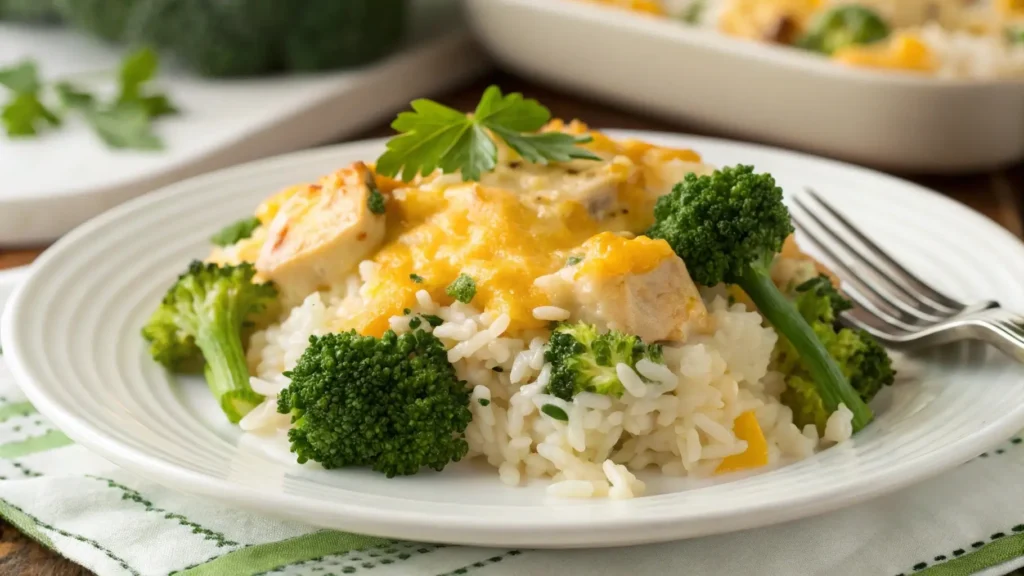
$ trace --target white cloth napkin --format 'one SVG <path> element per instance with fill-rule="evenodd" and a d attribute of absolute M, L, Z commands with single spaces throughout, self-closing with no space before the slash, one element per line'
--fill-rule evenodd
<path fill-rule="evenodd" d="M 227 508 L 192 498 L 136 477 L 71 442 L 25 401 L 0 357 L 0 515 L 45 546 L 103 576 L 252 576 L 266 574 L 298 576 L 393 576 L 616 575 L 718 575 L 959 576 L 971 574 L 1002 575 L 1024 565 L 1024 444 L 1020 435 L 992 448 L 988 453 L 944 475 L 875 501 L 825 516 L 735 534 L 641 547 L 568 551 L 489 549 L 409 543 L 323 530 Z M 0 308 L 23 272 L 0 272 Z"/>

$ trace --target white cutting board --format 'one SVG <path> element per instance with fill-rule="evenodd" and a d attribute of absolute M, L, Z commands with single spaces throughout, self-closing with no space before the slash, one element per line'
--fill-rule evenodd
<path fill-rule="evenodd" d="M 164 70 L 158 82 L 182 111 L 180 115 L 159 120 L 156 129 L 166 146 L 159 152 L 114 151 L 106 147 L 85 125 L 73 121 L 36 139 L 13 141 L 0 132 L 0 246 L 37 244 L 51 241 L 88 219 L 128 199 L 183 178 L 231 164 L 311 146 L 351 135 L 387 120 L 416 97 L 428 96 L 462 84 L 485 70 L 488 63 L 470 37 L 457 0 L 413 0 L 413 19 L 406 48 L 384 62 L 357 71 L 227 81 L 202 79 L 179 70 Z M 48 78 L 116 68 L 123 53 L 114 48 L 66 30 L 33 28 L 0 23 L 0 68 L 29 56 L 37 61 L 44 76 Z"/>

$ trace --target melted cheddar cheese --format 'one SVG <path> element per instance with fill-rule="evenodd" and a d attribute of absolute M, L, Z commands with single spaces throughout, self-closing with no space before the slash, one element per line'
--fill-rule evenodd
<path fill-rule="evenodd" d="M 676 256 L 665 240 L 656 240 L 641 236 L 631 239 L 612 232 L 603 232 L 590 238 L 581 246 L 584 261 L 576 273 L 602 277 L 611 277 L 628 274 L 644 274 L 653 270 L 667 259 Z"/>
<path fill-rule="evenodd" d="M 641 237 L 627 239 L 651 226 L 655 200 L 688 172 L 710 173 L 693 150 L 660 147 L 633 139 L 615 140 L 578 122 L 551 121 L 543 130 L 589 135 L 592 140 L 584 145 L 600 157 L 600 161 L 582 160 L 548 166 L 525 163 L 508 147 L 499 146 L 499 164 L 476 183 L 464 183 L 458 175 L 433 174 L 405 183 L 377 175 L 377 187 L 388 197 L 385 239 L 370 259 L 378 268 L 363 290 L 364 305 L 333 327 L 378 336 L 387 330 L 390 318 L 415 305 L 417 290 L 426 290 L 437 303 L 450 304 L 445 288 L 463 272 L 475 279 L 477 290 L 472 305 L 482 310 L 510 316 L 509 334 L 545 328 L 549 323 L 533 318 L 533 308 L 550 304 L 549 296 L 533 285 L 535 280 L 564 268 L 569 257 L 583 255 L 585 262 L 580 268 L 595 276 L 650 272 L 674 253 L 665 242 Z M 264 228 L 278 215 L 284 203 L 315 195 L 317 183 L 291 186 L 266 199 L 255 211 Z M 210 260 L 256 260 L 265 234 L 258 233 L 224 253 L 216 252 Z"/>
<path fill-rule="evenodd" d="M 734 432 L 737 438 L 747 442 L 747 450 L 742 453 L 725 458 L 714 472 L 720 474 L 745 470 L 762 467 L 768 464 L 768 444 L 753 411 L 749 411 L 741 414 L 734 422 Z"/>
<path fill-rule="evenodd" d="M 911 33 L 898 33 L 885 42 L 864 46 L 849 46 L 839 49 L 832 55 L 833 59 L 844 64 L 855 66 L 888 69 L 895 69 L 925 72 L 930 72 L 937 69 L 937 64 L 934 53 L 921 38 Z"/>

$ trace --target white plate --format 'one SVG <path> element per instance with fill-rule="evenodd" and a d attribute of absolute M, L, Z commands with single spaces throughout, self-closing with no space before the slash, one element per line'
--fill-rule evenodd
<path fill-rule="evenodd" d="M 1024 157 L 1024 83 L 954 81 L 844 67 L 801 51 L 739 40 L 708 30 L 691 29 L 672 20 L 647 17 L 618 9 L 571 0 L 468 0 L 470 19 L 479 39 L 505 65 L 561 87 L 608 100 L 648 114 L 655 113 L 704 129 L 796 148 L 895 170 L 953 173 L 986 169 L 1012 163 Z"/>
<path fill-rule="evenodd" d="M 159 122 L 157 129 L 167 148 L 160 152 L 115 151 L 105 147 L 85 125 L 74 121 L 37 139 L 13 141 L 0 134 L 0 245 L 49 242 L 94 216 L 130 198 L 190 176 L 253 159 L 301 149 L 346 136 L 350 136 L 390 118 L 411 99 L 438 93 L 467 81 L 484 70 L 488 63 L 472 40 L 456 0 L 412 0 L 408 42 L 392 57 L 363 69 L 317 74 L 234 80 L 208 80 L 170 68 L 159 80 L 184 113 Z M 29 56 L 39 62 L 41 72 L 51 77 L 100 70 L 115 70 L 122 53 L 116 49 L 67 30 L 34 28 L 0 23 L 0 67 Z"/>
<path fill-rule="evenodd" d="M 930 359 L 922 381 L 890 390 L 875 403 L 879 418 L 851 442 L 786 468 L 721 484 L 700 486 L 667 479 L 651 481 L 654 495 L 630 501 L 554 501 L 546 499 L 541 482 L 522 488 L 505 487 L 487 465 L 463 462 L 442 472 L 389 480 L 366 470 L 323 471 L 305 468 L 247 438 L 225 422 L 201 380 L 175 381 L 148 358 L 138 331 L 164 291 L 191 258 L 205 256 L 207 235 L 243 214 L 281 186 L 314 178 L 356 159 L 374 159 L 383 147 L 375 141 L 300 153 L 253 163 L 190 180 L 116 208 L 66 236 L 39 259 L 32 274 L 10 303 L 1 328 L 8 362 L 31 401 L 69 436 L 124 467 L 178 489 L 233 504 L 335 528 L 390 537 L 480 545 L 559 547 L 633 544 L 697 536 L 765 525 L 825 512 L 892 491 L 962 463 L 1024 427 L 1024 369 L 995 354 L 983 354 L 964 364 L 948 349 Z M 825 193 L 925 278 L 963 299 L 994 298 L 1024 310 L 1024 246 L 1003 229 L 958 204 L 912 184 L 863 169 L 780 150 L 701 138 L 633 133 L 669 145 L 692 146 L 718 165 L 746 162 L 772 173 L 791 191 L 808 184 Z"/>

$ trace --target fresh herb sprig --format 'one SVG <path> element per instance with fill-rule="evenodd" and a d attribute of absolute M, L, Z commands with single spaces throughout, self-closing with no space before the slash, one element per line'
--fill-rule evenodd
<path fill-rule="evenodd" d="M 127 55 L 121 63 L 118 76 L 119 86 L 117 97 L 109 102 L 103 102 L 94 95 L 66 80 L 57 82 L 48 88 L 41 82 L 38 67 L 34 61 L 26 60 L 0 70 L 0 84 L 9 90 L 10 96 L 0 112 L 0 118 L 9 137 L 35 137 L 47 126 L 60 126 L 61 119 L 57 111 L 44 103 L 45 89 L 50 88 L 64 112 L 77 112 L 102 140 L 111 148 L 124 149 L 154 150 L 163 148 L 163 142 L 152 132 L 152 121 L 157 118 L 176 113 L 177 109 L 166 95 L 149 89 L 147 85 L 155 76 L 158 68 L 158 57 L 151 49 L 143 48 Z"/>
<path fill-rule="evenodd" d="M 553 132 L 537 133 L 551 118 L 550 111 L 536 100 L 524 98 L 520 93 L 504 95 L 497 86 L 491 86 L 484 93 L 473 114 L 469 115 L 427 99 L 418 99 L 411 103 L 413 111 L 400 113 L 391 126 L 400 133 L 387 143 L 387 151 L 377 160 L 376 171 L 384 176 L 399 177 L 408 183 L 418 175 L 428 175 L 438 169 L 447 174 L 460 172 L 464 181 L 480 181 L 481 174 L 494 169 L 498 159 L 497 139 L 501 140 L 528 162 L 542 164 L 580 159 L 600 160 L 598 156 L 577 145 L 591 141 L 589 136 Z"/>

